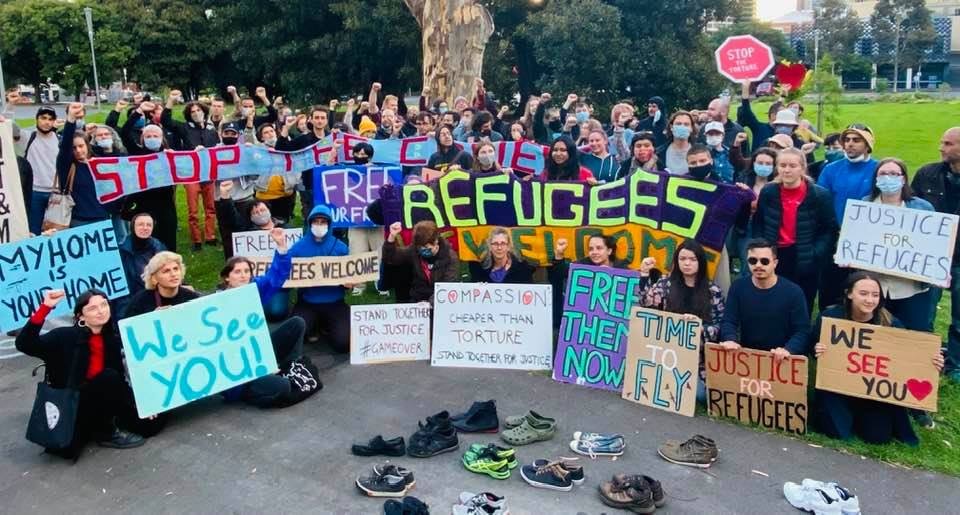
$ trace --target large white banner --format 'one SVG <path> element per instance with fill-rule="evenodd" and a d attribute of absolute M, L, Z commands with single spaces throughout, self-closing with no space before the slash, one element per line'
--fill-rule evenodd
<path fill-rule="evenodd" d="M 26 238 L 29 234 L 28 230 L 26 213 L 17 161 L 13 142 L 12 127 L 13 121 L 7 120 L 0 124 L 0 244 L 8 243 Z"/>
<path fill-rule="evenodd" d="M 270 235 L 270 231 L 262 230 L 253 231 L 237 232 L 232 234 L 233 256 L 254 257 L 272 257 L 276 248 L 276 244 Z M 301 239 L 303 235 L 303 228 L 294 228 L 292 229 L 283 229 L 288 248 L 292 247 L 295 243 Z"/>

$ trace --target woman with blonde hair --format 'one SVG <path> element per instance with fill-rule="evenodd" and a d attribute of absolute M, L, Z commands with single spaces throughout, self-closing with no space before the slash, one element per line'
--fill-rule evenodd
<path fill-rule="evenodd" d="M 520 284 L 533 283 L 533 274 L 536 267 L 528 263 L 518 256 L 514 247 L 511 234 L 507 228 L 497 226 L 492 229 L 487 238 L 484 251 L 479 262 L 470 262 L 469 265 L 472 282 Z"/>
<path fill-rule="evenodd" d="M 131 298 L 123 317 L 127 318 L 150 312 L 159 309 L 177 305 L 199 298 L 199 294 L 182 285 L 185 274 L 185 267 L 181 255 L 168 251 L 158 252 L 147 264 L 142 275 L 145 289 Z"/>

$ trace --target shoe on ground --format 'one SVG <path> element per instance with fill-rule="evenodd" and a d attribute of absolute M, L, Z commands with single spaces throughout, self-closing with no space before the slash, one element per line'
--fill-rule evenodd
<path fill-rule="evenodd" d="M 573 440 L 591 441 L 614 440 L 624 440 L 624 435 L 617 433 L 598 433 L 577 431 L 573 433 Z"/>
<path fill-rule="evenodd" d="M 459 505 L 454 505 L 452 508 L 452 515 L 509 515 L 509 510 L 505 508 L 498 508 L 488 505 L 469 506 Z"/>
<path fill-rule="evenodd" d="M 470 409 L 464 413 L 450 417 L 453 425 L 458 431 L 468 433 L 476 432 L 491 433 L 495 433 L 499 431 L 499 421 L 494 399 L 482 402 L 474 402 Z"/>
<path fill-rule="evenodd" d="M 614 481 L 603 481 L 599 486 L 599 494 L 602 502 L 607 505 L 616 508 L 630 511 L 635 513 L 648 514 L 654 513 L 656 509 L 652 491 L 646 482 L 620 482 Z"/>
<path fill-rule="evenodd" d="M 145 438 L 137 434 L 115 428 L 111 434 L 107 438 L 97 441 L 97 444 L 102 447 L 118 449 L 128 449 L 141 446 L 146 442 Z"/>
<path fill-rule="evenodd" d="M 786 482 L 783 487 L 784 496 L 790 504 L 796 508 L 807 511 L 811 511 L 816 515 L 851 515 L 860 513 L 859 503 L 855 496 L 844 500 L 826 490 L 790 482 Z"/>
<path fill-rule="evenodd" d="M 456 430 L 451 425 L 449 429 L 433 432 L 425 436 L 413 439 L 407 447 L 407 455 L 412 457 L 421 458 L 425 458 L 435 456 L 442 453 L 454 451 L 459 448 L 459 439 Z"/>
<path fill-rule="evenodd" d="M 367 495 L 373 497 L 402 497 L 415 486 L 415 482 L 412 472 L 407 471 L 408 475 L 403 475 L 399 467 L 392 465 L 388 465 L 379 469 L 379 473 L 375 472 L 366 478 L 358 478 L 356 481 L 356 486 Z"/>
<path fill-rule="evenodd" d="M 352 454 L 359 456 L 375 456 L 379 455 L 390 456 L 401 456 L 405 455 L 405 443 L 403 438 L 399 437 L 389 440 L 384 440 L 381 435 L 377 435 L 369 441 L 367 445 L 355 444 L 351 447 Z"/>
<path fill-rule="evenodd" d="M 614 439 L 612 440 L 574 440 L 569 443 L 570 449 L 576 453 L 594 458 L 602 456 L 618 456 L 623 455 L 625 444 L 622 439 Z"/>
<path fill-rule="evenodd" d="M 501 513 L 505 514 L 508 512 L 506 498 L 498 496 L 490 492 L 484 492 L 476 494 L 464 491 L 459 495 L 459 505 L 469 508 L 480 506 L 486 506 L 492 508 L 501 510 Z"/>
<path fill-rule="evenodd" d="M 391 499 L 384 502 L 384 515 L 404 515 L 403 510 L 403 504 L 399 501 Z"/>
<path fill-rule="evenodd" d="M 461 461 L 466 469 L 472 472 L 480 474 L 485 474 L 495 479 L 505 480 L 509 478 L 511 473 L 507 460 L 499 457 L 493 452 L 486 452 L 486 447 L 478 453 L 473 452 L 469 450 L 464 454 Z"/>
<path fill-rule="evenodd" d="M 206 240 L 206 245 L 211 246 L 216 246 L 219 244 L 218 240 L 214 239 L 209 239 L 211 240 Z"/>
<path fill-rule="evenodd" d="M 192 251 L 195 252 L 199 252 L 203 250 L 203 247 L 201 243 L 193 243 L 192 246 Z"/>
<path fill-rule="evenodd" d="M 921 427 L 925 429 L 935 429 L 936 425 L 932 416 L 929 412 L 924 411 L 920 410 L 911 410 L 910 413 L 912 419 Z"/>
<path fill-rule="evenodd" d="M 372 469 L 374 475 L 381 475 L 388 474 L 402 477 L 407 485 L 412 487 L 415 483 L 415 479 L 411 470 L 404 467 L 388 463 L 374 465 Z"/>
<path fill-rule="evenodd" d="M 543 466 L 525 465 L 520 468 L 522 478 L 531 486 L 559 491 L 570 491 L 573 487 L 573 483 L 569 473 L 561 466 L 560 462 L 549 462 Z"/>
<path fill-rule="evenodd" d="M 508 429 L 520 426 L 527 420 L 531 420 L 548 423 L 556 424 L 556 420 L 552 418 L 543 416 L 531 409 L 526 415 L 520 415 L 508 416 L 504 421 L 504 426 Z"/>
<path fill-rule="evenodd" d="M 646 475 L 636 475 L 618 474 L 612 477 L 612 482 L 616 484 L 629 485 L 645 484 L 651 491 L 653 495 L 653 499 L 654 503 L 657 508 L 663 507 L 666 503 L 665 494 L 660 481 Z"/>
<path fill-rule="evenodd" d="M 499 459 L 506 460 L 510 470 L 514 469 L 519 465 L 514 448 L 502 447 L 492 443 L 489 444 L 475 443 L 469 446 L 468 453 L 480 454 L 483 453 L 489 453 L 494 455 Z"/>
<path fill-rule="evenodd" d="M 658 448 L 658 453 L 663 459 L 676 464 L 701 468 L 708 468 L 715 462 L 718 456 L 718 450 L 714 441 L 711 439 L 701 435 L 696 435 L 684 442 L 669 440 Z"/>
<path fill-rule="evenodd" d="M 581 485 L 585 480 L 585 474 L 582 466 L 572 463 L 576 458 L 571 459 L 561 458 L 558 461 L 561 468 L 563 468 L 569 475 L 571 482 L 575 485 Z M 535 467 L 540 467 L 548 465 L 551 461 L 544 459 L 538 459 L 531 464 Z"/>
<path fill-rule="evenodd" d="M 418 422 L 418 430 L 409 438 L 412 444 L 415 440 L 425 438 L 434 433 L 440 431 L 445 432 L 453 428 L 451 420 L 448 411 L 443 411 L 426 418 L 426 422 Z"/>
<path fill-rule="evenodd" d="M 847 489 L 835 482 L 823 482 L 812 479 L 806 478 L 801 481 L 801 486 L 808 489 L 820 489 L 832 497 L 837 498 L 848 504 L 843 507 L 843 515 L 852 515 L 860 513 L 859 501 L 858 497 Z"/>
<path fill-rule="evenodd" d="M 429 509 L 428 505 L 416 497 L 412 496 L 407 496 L 402 501 L 403 515 L 429 515 Z"/>
<path fill-rule="evenodd" d="M 519 426 L 515 426 L 501 433 L 501 439 L 510 444 L 516 446 L 525 445 L 537 442 L 552 439 L 556 432 L 556 420 L 544 417 L 535 417 L 528 415 Z"/>

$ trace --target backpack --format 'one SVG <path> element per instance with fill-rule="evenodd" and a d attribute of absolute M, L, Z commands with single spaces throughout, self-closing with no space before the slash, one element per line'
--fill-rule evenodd
<path fill-rule="evenodd" d="M 280 372 L 281 376 L 287 378 L 290 382 L 290 393 L 275 400 L 274 406 L 279 408 L 291 406 L 300 402 L 308 398 L 323 388 L 323 384 L 319 378 L 319 370 L 306 355 L 305 355 L 291 362 L 289 366 L 284 367 Z"/>

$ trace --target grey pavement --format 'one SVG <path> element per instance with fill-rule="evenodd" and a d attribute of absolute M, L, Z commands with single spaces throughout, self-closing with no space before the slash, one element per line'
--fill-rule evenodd
<path fill-rule="evenodd" d="M 625 433 L 627 449 L 620 459 L 579 457 L 586 470 L 586 482 L 569 493 L 530 488 L 518 473 L 503 482 L 466 471 L 459 462 L 461 453 L 450 453 L 427 459 L 390 458 L 414 471 L 417 481 L 411 494 L 430 504 L 432 513 L 448 513 L 461 491 L 491 491 L 507 497 L 513 514 L 616 514 L 597 499 L 598 482 L 618 472 L 645 473 L 663 481 L 669 503 L 657 513 L 798 513 L 783 500 L 782 483 L 807 477 L 840 480 L 860 496 L 863 513 L 956 513 L 960 479 L 917 470 L 909 470 L 703 417 L 687 418 L 628 403 L 611 392 L 555 383 L 544 373 L 430 367 L 426 362 L 351 367 L 345 357 L 320 353 L 311 345 L 308 351 L 320 368 L 325 389 L 303 403 L 283 410 L 262 410 L 240 405 L 225 405 L 215 396 L 177 410 L 168 429 L 136 450 L 114 450 L 89 446 L 76 465 L 45 454 L 23 437 L 37 381 L 28 374 L 37 361 L 23 356 L 0 360 L 0 513 L 284 513 L 381 514 L 384 501 L 361 496 L 353 483 L 358 474 L 367 474 L 379 458 L 358 458 L 349 453 L 350 444 L 376 435 L 409 437 L 420 420 L 441 410 L 465 411 L 474 400 L 496 399 L 501 418 L 533 409 L 560 420 L 558 434 L 553 440 L 518 448 L 520 462 L 574 454 L 566 447 L 571 433 L 577 430 Z M 655 447 L 666 438 L 683 439 L 697 432 L 713 437 L 721 448 L 720 460 L 706 471 L 670 464 L 658 458 Z M 473 442 L 496 441 L 496 435 L 468 435 L 461 438 L 461 450 Z"/>

